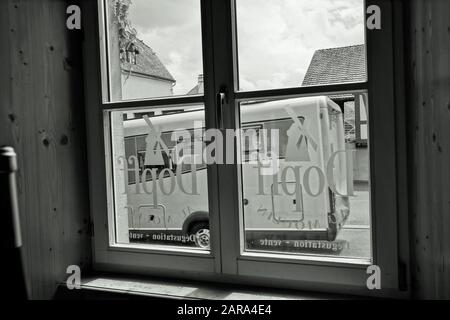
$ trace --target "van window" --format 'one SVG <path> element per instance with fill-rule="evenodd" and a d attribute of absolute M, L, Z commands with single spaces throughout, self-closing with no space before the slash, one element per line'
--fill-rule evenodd
<path fill-rule="evenodd" d="M 181 168 L 179 168 L 174 157 L 176 141 L 171 141 L 172 132 L 165 132 L 161 134 L 161 138 L 169 149 L 169 154 L 161 149 L 161 153 L 164 164 L 162 165 L 145 165 L 146 148 L 146 144 L 145 140 L 148 135 L 143 135 L 125 138 L 125 148 L 126 158 L 129 159 L 133 156 L 137 157 L 137 163 L 139 172 L 140 182 L 142 182 L 142 174 L 145 169 L 157 169 L 156 173 L 159 175 L 165 169 L 170 169 L 173 173 L 175 175 L 179 173 L 183 174 L 191 172 L 192 169 L 190 163 L 185 163 L 181 164 Z M 129 173 L 128 176 L 128 184 L 135 184 L 136 182 L 135 174 L 132 173 L 134 169 L 134 163 L 132 162 L 128 164 Z M 196 157 L 197 161 L 201 158 L 201 163 L 196 163 L 196 171 L 206 169 L 206 162 L 205 164 L 202 154 L 201 157 Z M 194 154 L 194 130 L 188 130 L 193 138 L 191 142 L 192 146 L 191 153 Z M 151 181 L 151 173 L 147 171 L 146 181 Z M 166 172 L 164 176 L 165 178 L 170 175 Z M 202 151 L 205 145 L 202 142 Z M 203 137 L 204 128 L 201 132 Z"/>
<path fill-rule="evenodd" d="M 266 127 L 269 131 L 272 130 L 278 130 L 279 138 L 279 157 L 280 159 L 284 159 L 286 155 L 286 150 L 288 138 L 288 131 L 291 126 L 292 126 L 293 122 L 293 120 L 289 119 L 281 119 L 279 120 L 269 121 L 265 122 L 265 129 Z M 301 117 L 299 118 L 302 122 L 305 119 Z M 268 148 L 272 148 L 271 144 Z M 270 145 L 270 138 L 268 141 Z"/>

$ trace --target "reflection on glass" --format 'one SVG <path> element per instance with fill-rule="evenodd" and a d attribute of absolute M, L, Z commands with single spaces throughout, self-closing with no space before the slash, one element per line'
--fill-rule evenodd
<path fill-rule="evenodd" d="M 322 85 L 353 82 L 361 82 L 366 80 L 364 8 L 364 0 L 314 0 L 237 0 L 236 6 L 237 16 L 238 53 L 239 69 L 239 90 L 256 90 L 291 87 Z"/>
<path fill-rule="evenodd" d="M 202 136 L 204 124 L 204 109 L 201 105 L 170 108 L 157 108 L 124 112 L 115 111 L 110 113 L 111 123 L 115 218 L 115 242 L 121 244 L 143 244 L 195 248 L 203 250 L 210 250 L 210 240 L 207 188 L 207 171 L 206 166 L 198 155 L 195 145 L 203 146 Z"/>
<path fill-rule="evenodd" d="M 201 35 L 200 0 L 107 0 L 106 7 L 108 16 L 107 22 L 109 65 L 109 77 L 112 101 L 161 97 L 176 95 L 201 94 L 203 89 Z"/>
<path fill-rule="evenodd" d="M 343 94 L 329 97 L 322 96 L 269 101 L 257 103 L 251 102 L 241 103 L 241 124 L 244 129 L 250 127 L 256 131 L 251 135 L 243 135 L 241 141 L 242 163 L 242 189 L 245 238 L 245 250 L 252 251 L 276 252 L 278 253 L 370 259 L 371 255 L 370 228 L 370 198 L 369 153 L 367 139 L 363 144 L 364 136 L 357 137 L 355 127 L 361 126 L 361 120 L 355 118 L 355 106 L 367 105 L 365 94 Z M 255 144 L 258 148 L 247 148 Z"/>

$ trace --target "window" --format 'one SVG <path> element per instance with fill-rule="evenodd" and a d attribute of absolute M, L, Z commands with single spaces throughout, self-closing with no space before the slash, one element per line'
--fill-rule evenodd
<path fill-rule="evenodd" d="M 173 1 L 149 0 L 99 0 L 99 39 L 90 38 L 92 46 L 99 45 L 100 66 L 91 50 L 87 55 L 90 67 L 101 75 L 98 80 L 88 78 L 89 104 L 88 108 L 92 206 L 95 234 L 95 264 L 99 270 L 114 270 L 229 282 L 272 284 L 279 287 L 332 290 L 368 294 L 366 268 L 373 264 L 380 266 L 383 292 L 396 292 L 399 283 L 395 135 L 392 29 L 392 10 L 390 2 L 354 0 L 343 1 L 205 0 Z M 370 2 L 382 8 L 382 30 L 366 30 L 365 11 Z M 130 47 L 134 59 L 127 57 Z"/>
<path fill-rule="evenodd" d="M 361 157 L 359 150 L 354 150 L 354 144 L 345 142 L 344 119 L 341 108 L 327 96 L 313 97 L 268 101 L 258 104 L 241 104 L 241 122 L 244 128 L 247 121 L 259 120 L 263 122 L 269 136 L 274 132 L 278 132 L 277 148 L 270 148 L 272 153 L 278 154 L 275 167 L 269 162 L 269 173 L 263 162 L 257 163 L 253 161 L 242 164 L 242 188 L 245 243 L 246 251 L 276 252 L 288 255 L 303 255 L 338 256 L 342 258 L 357 258 L 371 262 L 370 221 L 370 182 L 368 157 Z M 260 133 L 256 140 L 271 141 L 271 137 L 261 137 L 265 133 Z"/>

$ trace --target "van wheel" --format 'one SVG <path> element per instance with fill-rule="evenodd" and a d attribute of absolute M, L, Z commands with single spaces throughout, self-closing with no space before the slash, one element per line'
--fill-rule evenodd
<path fill-rule="evenodd" d="M 203 223 L 198 223 L 193 226 L 190 230 L 190 235 L 194 235 L 194 239 L 196 246 L 201 248 L 204 249 L 209 249 L 210 247 L 210 237 L 209 224 L 205 222 L 201 222 Z"/>

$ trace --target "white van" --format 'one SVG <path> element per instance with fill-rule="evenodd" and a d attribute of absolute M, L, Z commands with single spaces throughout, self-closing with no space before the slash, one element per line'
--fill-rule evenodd
<path fill-rule="evenodd" d="M 265 161 L 276 165 L 276 169 L 269 173 L 250 157 L 253 148 L 266 149 L 262 144 L 271 144 L 270 139 L 258 139 L 256 147 L 242 140 L 242 199 L 247 245 L 258 239 L 306 240 L 318 240 L 333 241 L 348 217 L 350 211 L 348 197 L 352 192 L 353 181 L 351 163 L 345 149 L 344 126 L 341 108 L 327 97 L 307 97 L 268 102 L 241 104 L 241 126 L 244 132 L 250 131 L 254 134 L 277 131 L 279 142 L 276 160 L 269 154 Z M 144 242 L 165 241 L 185 244 L 191 242 L 203 249 L 209 248 L 209 227 L 206 165 L 199 163 L 194 168 L 190 165 L 177 166 L 172 151 L 177 142 L 171 140 L 173 131 L 187 128 L 195 139 L 202 139 L 204 123 L 204 111 L 200 108 L 180 113 L 151 117 L 151 131 L 147 119 L 124 120 L 125 150 L 127 160 L 131 157 L 137 160 L 138 168 L 129 168 L 127 193 L 128 205 L 131 209 L 129 216 L 130 242 Z M 161 154 L 157 163 L 158 180 L 149 174 L 149 153 L 153 153 L 149 137 L 157 132 L 170 151 L 159 150 Z M 132 174 L 133 170 L 143 177 Z"/>

